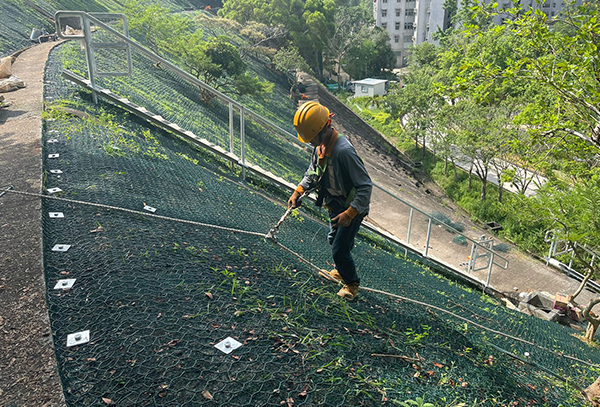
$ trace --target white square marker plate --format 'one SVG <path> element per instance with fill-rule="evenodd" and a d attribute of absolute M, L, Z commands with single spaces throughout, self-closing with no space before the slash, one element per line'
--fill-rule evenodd
<path fill-rule="evenodd" d="M 55 251 L 62 252 L 66 252 L 71 246 L 72 245 L 57 244 L 50 250 Z"/>
<path fill-rule="evenodd" d="M 49 212 L 49 217 L 52 218 L 64 218 L 64 214 L 61 212 Z"/>
<path fill-rule="evenodd" d="M 146 205 L 143 209 L 150 212 L 154 213 L 156 210 L 157 209 Z"/>
<path fill-rule="evenodd" d="M 51 188 L 47 189 L 47 192 L 53 194 L 51 193 L 62 192 L 62 189 L 61 189 L 57 187 L 55 188 Z"/>
<path fill-rule="evenodd" d="M 218 349 L 227 354 L 231 353 L 234 350 L 242 346 L 242 344 L 236 340 L 230 337 L 228 337 L 223 340 L 215 345 L 214 346 Z"/>
<path fill-rule="evenodd" d="M 68 289 L 72 288 L 76 280 L 77 279 L 61 279 L 63 280 L 58 280 L 55 286 L 54 287 L 55 291 L 57 289 Z"/>
<path fill-rule="evenodd" d="M 91 331 L 87 330 L 85 331 L 79 332 L 67 335 L 67 347 L 83 344 L 89 342 L 90 338 L 90 332 Z"/>

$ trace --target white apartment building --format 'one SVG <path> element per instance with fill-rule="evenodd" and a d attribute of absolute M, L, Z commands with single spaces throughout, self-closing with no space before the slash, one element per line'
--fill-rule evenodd
<path fill-rule="evenodd" d="M 396 63 L 397 67 L 405 66 L 410 46 L 427 42 L 438 43 L 431 37 L 439 28 L 443 30 L 449 28 L 451 23 L 449 14 L 443 8 L 444 0 L 373 0 L 373 11 L 376 25 L 384 28 L 389 32 L 392 49 L 396 55 Z M 565 0 L 546 0 L 543 4 L 538 4 L 537 0 L 520 0 L 523 8 L 541 9 L 550 19 L 558 14 L 564 7 Z M 486 4 L 493 1 L 498 2 L 498 8 L 513 8 L 512 0 L 484 0 Z M 502 23 L 503 18 L 500 14 L 494 19 L 497 24 Z M 456 0 L 458 8 L 464 0 Z M 577 4 L 581 4 L 582 0 L 577 0 Z"/>

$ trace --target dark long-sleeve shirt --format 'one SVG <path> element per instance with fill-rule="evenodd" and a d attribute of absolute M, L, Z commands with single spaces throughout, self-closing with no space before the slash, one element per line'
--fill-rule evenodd
<path fill-rule="evenodd" d="M 317 187 L 317 182 L 324 195 L 324 204 L 328 205 L 335 200 L 343 203 L 354 194 L 353 198 L 349 204 L 361 214 L 368 213 L 372 189 L 372 182 L 361 159 L 350 142 L 345 137 L 339 136 L 334 144 L 331 155 L 328 159 L 324 174 L 320 179 L 314 175 L 318 173 L 319 158 L 315 148 L 311 157 L 311 163 L 300 184 L 305 191 Z"/>

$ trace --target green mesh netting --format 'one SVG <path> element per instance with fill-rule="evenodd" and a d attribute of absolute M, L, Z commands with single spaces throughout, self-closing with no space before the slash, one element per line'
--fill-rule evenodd
<path fill-rule="evenodd" d="M 125 77 L 96 77 L 97 84 L 145 108 L 225 149 L 230 151 L 229 124 L 229 105 L 213 98 L 209 104 L 203 102 L 201 93 L 199 89 L 137 52 L 132 52 L 133 75 Z M 309 151 L 289 136 L 281 136 L 267 130 L 252 120 L 247 114 L 245 120 L 245 159 L 250 163 L 255 164 L 281 177 L 298 182 L 305 169 L 306 163 L 309 158 Z M 250 58 L 249 70 L 277 85 L 271 93 L 257 98 L 245 96 L 228 95 L 236 98 L 253 111 L 294 135 L 296 134 L 290 119 L 297 108 L 289 97 L 287 81 L 283 76 L 275 74 L 266 68 L 263 63 Z M 68 69 L 84 77 L 88 77 L 85 55 L 77 43 L 68 43 L 60 48 L 61 58 Z M 105 71 L 123 71 L 124 55 L 117 53 L 103 53 L 96 55 L 97 64 Z M 102 30 L 97 30 L 94 34 L 94 42 L 115 41 L 114 37 Z M 234 153 L 241 156 L 240 138 L 236 137 L 233 144 Z M 235 132 L 239 135 L 239 116 L 236 111 L 234 119 Z"/>
<path fill-rule="evenodd" d="M 0 4 L 0 58 L 33 44 L 29 39 L 34 28 L 44 30 L 49 33 L 55 33 L 55 27 L 51 18 L 57 10 L 67 10 L 91 12 L 122 12 L 123 3 L 116 0 L 3 0 Z M 158 3 L 174 11 L 197 9 L 203 9 L 208 5 L 217 6 L 219 1 L 187 0 L 154 0 Z"/>
<path fill-rule="evenodd" d="M 600 353 L 577 339 L 574 330 L 511 311 L 492 298 L 428 269 L 416 260 L 403 257 L 403 249 L 371 233 L 359 233 L 354 254 L 363 285 L 397 295 L 391 296 L 363 290 L 358 301 L 348 304 L 335 295 L 338 287 L 316 276 L 312 267 L 293 253 L 321 268 L 331 267 L 323 215 L 307 207 L 289 217 L 278 233 L 279 246 L 263 238 L 284 212 L 287 192 L 258 179 L 241 180 L 228 164 L 105 103 L 94 106 L 89 95 L 60 78 L 60 50 L 52 53 L 46 70 L 45 95 L 48 106 L 43 129 L 44 187 L 63 189 L 43 199 L 44 264 L 48 291 L 47 298 L 59 370 L 68 406 L 92 406 L 113 403 L 119 406 L 208 406 L 391 405 L 418 397 L 444 405 L 466 402 L 489 406 L 512 405 L 581 406 L 577 388 L 589 385 L 600 371 L 588 365 L 600 363 Z M 196 122 L 227 120 L 209 108 L 192 105 Z M 90 343 L 67 348 L 67 335 L 90 329 Z M 213 346 L 229 336 L 243 345 L 228 355 Z M 84 120 L 64 113 L 58 108 L 64 104 L 89 113 Z M 58 279 L 76 278 L 71 290 L 54 289 Z M 283 150 L 271 157 L 273 163 L 285 154 L 286 145 L 274 142 L 268 148 Z M 140 211 L 146 205 L 156 208 L 155 216 L 116 209 Z M 67 252 L 51 251 L 55 245 L 72 245 Z M 145 100 L 140 89 L 140 104 L 148 107 L 157 101 Z M 49 212 L 62 212 L 65 218 L 50 218 Z M 166 98 L 178 99 L 176 87 Z M 198 127 L 200 136 L 215 136 Z M 429 303 L 424 306 L 400 297 Z"/>

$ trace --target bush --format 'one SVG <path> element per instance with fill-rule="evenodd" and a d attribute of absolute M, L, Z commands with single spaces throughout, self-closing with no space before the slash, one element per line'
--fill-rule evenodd
<path fill-rule="evenodd" d="M 497 244 L 493 245 L 493 250 L 498 251 L 496 252 L 508 253 L 510 249 L 510 247 L 508 244 L 504 243 L 499 243 L 501 244 Z"/>
<path fill-rule="evenodd" d="M 432 220 L 432 224 L 437 225 L 443 224 L 446 226 L 450 226 L 451 228 L 446 227 L 446 230 L 451 233 L 455 233 L 456 231 L 460 232 L 464 231 L 465 226 L 461 223 L 457 222 L 457 223 L 452 222 L 450 218 L 442 212 L 437 211 L 430 214 Z"/>
<path fill-rule="evenodd" d="M 453 240 L 451 241 L 454 243 L 462 246 L 466 246 L 467 244 L 467 240 L 464 236 L 459 234 L 460 235 L 455 236 Z"/>

